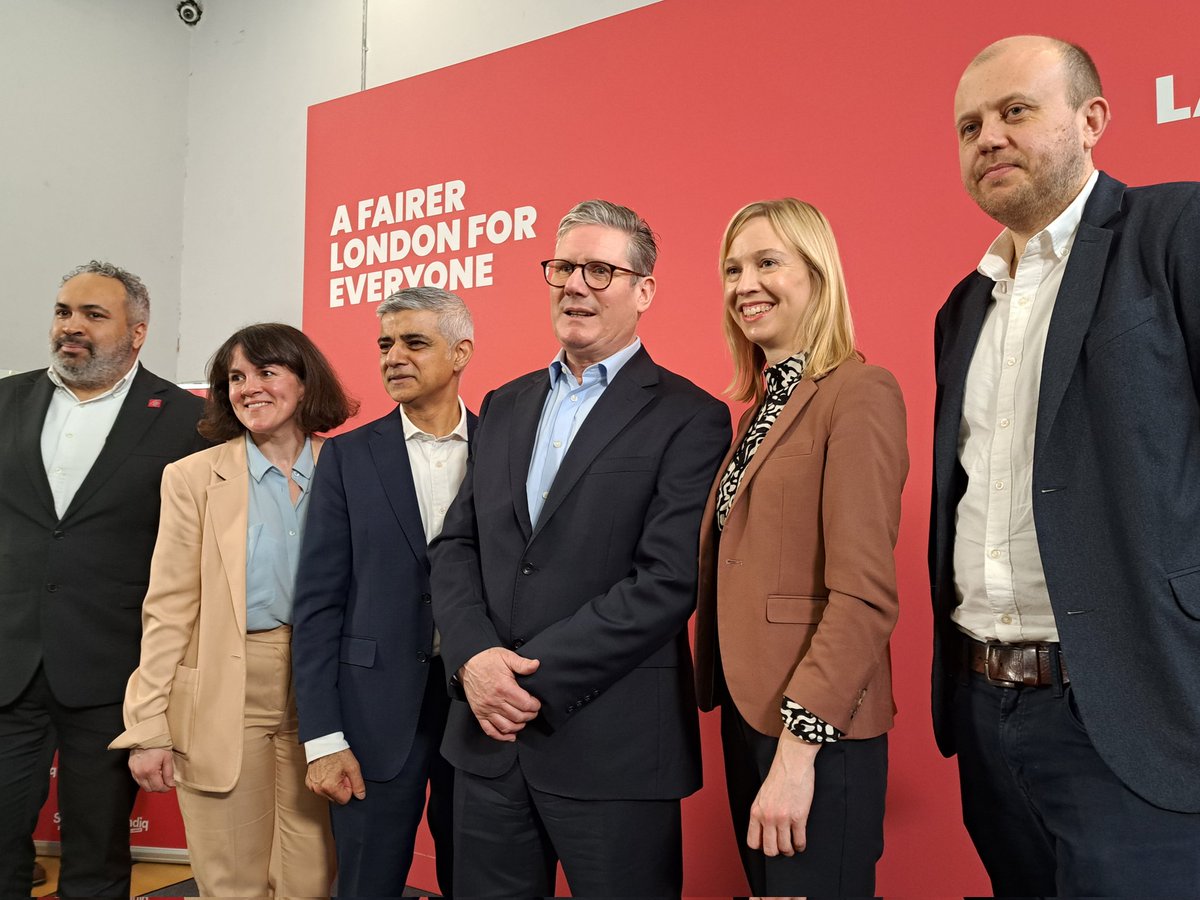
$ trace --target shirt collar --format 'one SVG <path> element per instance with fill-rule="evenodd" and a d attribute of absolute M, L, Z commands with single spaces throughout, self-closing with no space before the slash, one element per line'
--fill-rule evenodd
<path fill-rule="evenodd" d="M 267 459 L 253 440 L 249 432 L 246 432 L 244 437 L 247 450 L 247 463 L 249 472 L 256 482 L 261 482 L 267 473 L 272 470 L 279 471 L 277 467 Z M 297 459 L 292 466 L 292 471 L 299 481 L 307 482 L 311 477 L 314 467 L 314 461 L 312 453 L 311 438 L 306 436 L 304 444 Z"/>
<path fill-rule="evenodd" d="M 584 371 L 585 377 L 590 370 L 597 369 L 600 383 L 607 386 L 616 376 L 620 370 L 642 347 L 640 338 L 635 336 L 634 341 L 628 346 L 605 359 L 586 367 Z M 566 362 L 565 350 L 561 349 L 547 368 L 552 389 L 565 372 L 573 379 Z"/>
<path fill-rule="evenodd" d="M 1098 180 L 1099 171 L 1095 169 L 1082 189 L 1076 197 L 1060 215 L 1045 228 L 1030 238 L 1028 247 L 1035 248 L 1045 256 L 1052 256 L 1058 260 L 1063 259 L 1069 250 L 1082 219 L 1083 210 Z M 978 265 L 979 273 L 994 281 L 1002 281 L 1008 279 L 1014 248 L 1011 232 L 1006 228 L 991 244 Z"/>
<path fill-rule="evenodd" d="M 48 367 L 47 374 L 51 381 L 57 388 L 65 391 L 80 404 L 91 403 L 110 397 L 120 396 L 126 391 L 134 376 L 140 363 L 136 359 L 128 372 L 123 376 L 109 389 L 100 395 L 81 401 L 78 398 L 53 367 Z"/>
<path fill-rule="evenodd" d="M 775 394 L 786 391 L 803 377 L 807 360 L 807 352 L 803 351 L 764 369 L 768 394 Z"/>
<path fill-rule="evenodd" d="M 412 422 L 405 412 L 403 405 L 399 405 L 398 409 L 406 442 L 415 438 L 425 440 L 443 440 L 452 439 L 464 441 L 468 440 L 467 420 L 467 412 L 462 398 L 458 396 L 459 416 L 459 421 L 453 430 L 443 438 L 438 437 L 422 430 Z"/>

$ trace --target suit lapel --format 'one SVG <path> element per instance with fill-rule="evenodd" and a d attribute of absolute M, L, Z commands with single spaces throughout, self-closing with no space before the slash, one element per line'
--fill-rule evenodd
<path fill-rule="evenodd" d="M 46 475 L 41 446 L 41 435 L 49 404 L 55 388 L 49 377 L 43 374 L 32 383 L 21 405 L 21 418 L 18 424 L 18 443 L 28 471 L 29 483 L 51 519 L 57 521 L 52 493 Z"/>
<path fill-rule="evenodd" d="M 797 420 L 819 390 L 819 384 L 811 378 L 803 378 L 795 387 L 783 409 L 781 410 L 748 464 L 740 480 L 730 508 L 735 506 L 764 462 L 769 457 L 783 436 Z M 734 447 L 738 447 L 756 414 L 747 418 L 747 427 L 741 430 Z M 728 461 L 719 473 L 723 476 Z"/>
<path fill-rule="evenodd" d="M 213 468 L 215 480 L 207 489 L 208 515 L 230 591 L 235 619 L 240 632 L 244 634 L 246 627 L 246 554 L 248 528 L 249 476 L 244 437 L 237 437 L 223 445 Z"/>
<path fill-rule="evenodd" d="M 397 408 L 393 414 L 376 423 L 369 441 L 370 452 L 386 497 L 398 523 L 415 557 L 428 568 L 426 537 L 424 531 L 401 419 Z"/>
<path fill-rule="evenodd" d="M 1084 339 L 1093 320 L 1105 273 L 1112 231 L 1102 227 L 1120 208 L 1124 186 L 1102 173 L 1085 208 L 1055 303 L 1047 335 L 1040 383 L 1034 451 L 1047 439 L 1068 384 L 1077 366 Z"/>
<path fill-rule="evenodd" d="M 549 375 L 543 371 L 530 374 L 528 383 L 517 392 L 514 400 L 509 435 L 509 463 L 511 491 L 516 515 L 527 540 L 531 537 L 533 530 L 528 506 L 527 481 L 538 425 L 549 388 Z M 545 507 L 540 515 L 543 520 L 548 516 Z"/>
<path fill-rule="evenodd" d="M 951 340 L 942 350 L 942 357 L 938 362 L 937 378 L 942 390 L 942 396 L 935 423 L 934 447 L 935 451 L 935 485 L 943 490 L 947 489 L 952 479 L 954 466 L 957 460 L 958 437 L 964 397 L 966 376 L 980 333 L 995 283 L 978 274 L 953 302 L 957 308 L 952 311 L 952 317 L 958 320 L 957 327 L 946 328 Z"/>
<path fill-rule="evenodd" d="M 63 518 L 65 520 L 89 500 L 96 491 L 109 480 L 116 470 L 142 441 L 146 433 L 160 416 L 169 401 L 167 384 L 160 381 L 139 365 L 116 419 L 96 460 L 75 495 Z"/>
<path fill-rule="evenodd" d="M 640 349 L 624 366 L 598 400 L 572 441 L 552 484 L 549 496 L 541 512 L 535 534 L 549 521 L 564 499 L 597 456 L 655 396 L 655 388 L 659 380 L 657 369 L 644 349 Z M 536 419 L 532 428 L 536 430 Z"/>

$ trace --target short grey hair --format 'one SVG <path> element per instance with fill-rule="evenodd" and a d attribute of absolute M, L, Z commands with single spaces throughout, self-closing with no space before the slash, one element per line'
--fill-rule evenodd
<path fill-rule="evenodd" d="M 585 225 L 597 225 L 624 231 L 628 236 L 628 251 L 630 267 L 639 273 L 648 275 L 653 273 L 658 253 L 657 239 L 644 219 L 631 209 L 605 200 L 593 199 L 580 202 L 565 215 L 560 222 L 556 236 L 559 241 L 572 229 Z"/>
<path fill-rule="evenodd" d="M 404 311 L 431 311 L 437 313 L 439 330 L 445 340 L 452 346 L 463 340 L 473 340 L 473 322 L 469 309 L 461 298 L 451 292 L 435 287 L 421 286 L 398 290 L 382 301 L 377 309 L 377 315 L 381 318 L 386 314 Z"/>
<path fill-rule="evenodd" d="M 148 290 L 142 280 L 131 272 L 104 261 L 92 260 L 85 264 L 78 266 L 62 277 L 60 287 L 73 278 L 82 274 L 96 274 L 115 279 L 121 283 L 125 292 L 127 321 L 130 326 L 148 322 L 150 313 L 150 299 Z"/>

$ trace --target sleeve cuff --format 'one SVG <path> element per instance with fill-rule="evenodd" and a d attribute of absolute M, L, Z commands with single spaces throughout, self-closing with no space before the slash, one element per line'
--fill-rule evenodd
<path fill-rule="evenodd" d="M 343 732 L 340 731 L 321 736 L 304 742 L 304 749 L 306 757 L 306 762 L 311 763 L 317 759 L 340 751 L 349 749 L 349 745 L 344 736 Z"/>
<path fill-rule="evenodd" d="M 843 732 L 785 696 L 782 701 L 780 710 L 784 725 L 791 734 L 807 743 L 834 743 L 844 736 Z"/>

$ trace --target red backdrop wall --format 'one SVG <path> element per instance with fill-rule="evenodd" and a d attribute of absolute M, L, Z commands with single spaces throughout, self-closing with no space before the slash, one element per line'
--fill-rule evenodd
<path fill-rule="evenodd" d="M 662 238 L 657 297 L 640 331 L 655 359 L 717 394 L 727 385 L 731 368 L 720 334 L 721 293 L 714 255 L 730 214 L 750 200 L 787 195 L 808 199 L 826 212 L 839 237 L 862 349 L 870 361 L 892 369 L 906 394 L 912 469 L 905 493 L 898 558 L 902 616 L 892 644 L 899 716 L 893 735 L 885 852 L 877 887 L 884 894 L 980 894 L 989 888 L 960 823 L 955 766 L 934 750 L 927 708 L 931 625 L 925 568 L 932 408 L 931 334 L 934 312 L 1000 229 L 967 199 L 958 178 L 951 98 L 963 66 L 987 42 L 1017 32 L 1049 33 L 1083 44 L 1098 61 L 1115 118 L 1096 155 L 1099 165 L 1130 184 L 1200 177 L 1200 69 L 1195 46 L 1200 10 L 1193 1 L 1098 7 L 1073 0 L 1010 12 L 960 4 L 800 4 L 778 0 L 663 2 L 483 58 L 313 107 L 309 118 L 304 323 L 364 402 L 359 422 L 384 414 L 389 405 L 377 373 L 375 302 L 400 282 L 443 284 L 459 291 L 477 319 L 476 355 L 465 378 L 464 396 L 473 408 L 490 388 L 548 362 L 555 350 L 538 261 L 552 254 L 556 221 L 575 201 L 599 195 L 642 212 Z M 685 892 L 729 895 L 745 891 L 726 810 L 715 716 L 704 716 L 705 789 L 685 802 Z M 523 239 L 488 240 L 488 216 L 526 207 Z M 377 200 L 420 189 L 409 221 Z M 434 886 L 426 838 L 411 879 L 418 886 Z M 429 206 L 429 185 L 441 185 L 441 205 Z M 364 259 L 372 237 L 385 258 Z M 477 215 L 485 225 L 473 246 L 470 237 Z M 505 219 L 492 220 L 498 239 Z"/>

